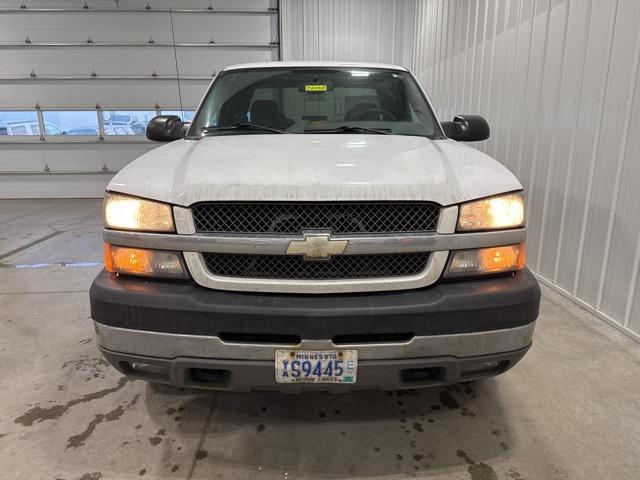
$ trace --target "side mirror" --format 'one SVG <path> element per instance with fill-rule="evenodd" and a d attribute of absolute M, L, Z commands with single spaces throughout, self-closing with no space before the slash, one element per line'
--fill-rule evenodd
<path fill-rule="evenodd" d="M 490 136 L 490 128 L 487 122 L 483 117 L 475 115 L 456 115 L 452 122 L 442 122 L 441 124 L 445 134 L 448 138 L 459 141 L 473 142 L 487 140 Z"/>
<path fill-rule="evenodd" d="M 185 137 L 185 131 L 180 117 L 173 115 L 160 115 L 151 119 L 147 125 L 146 130 L 146 136 L 149 140 L 161 142 L 170 142 Z"/>

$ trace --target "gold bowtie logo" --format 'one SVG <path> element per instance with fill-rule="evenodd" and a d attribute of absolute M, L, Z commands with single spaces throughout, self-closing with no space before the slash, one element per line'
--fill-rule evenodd
<path fill-rule="evenodd" d="M 287 247 L 286 254 L 291 255 L 303 255 L 305 260 L 327 260 L 333 255 L 339 255 L 344 252 L 348 244 L 348 240 L 332 240 L 329 234 L 304 234 L 304 239 L 291 241 Z"/>

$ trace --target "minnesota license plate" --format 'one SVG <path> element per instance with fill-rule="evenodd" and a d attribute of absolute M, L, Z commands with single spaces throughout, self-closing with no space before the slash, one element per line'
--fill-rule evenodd
<path fill-rule="evenodd" d="M 315 383 L 354 384 L 357 379 L 357 350 L 328 350 L 324 351 L 306 350 L 276 350 L 275 373 L 277 383 Z"/>

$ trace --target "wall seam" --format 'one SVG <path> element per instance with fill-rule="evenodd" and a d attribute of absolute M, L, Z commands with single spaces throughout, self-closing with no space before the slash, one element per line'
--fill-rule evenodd
<path fill-rule="evenodd" d="M 605 106 L 605 99 L 608 86 L 611 69 L 612 52 L 619 2 L 616 0 L 616 7 L 612 16 L 609 27 L 610 35 L 607 64 L 604 74 L 605 76 L 602 87 L 600 91 L 600 110 L 597 119 L 596 133 L 592 145 L 592 155 L 590 161 L 587 189 L 583 210 L 582 220 L 577 258 L 577 262 L 572 291 L 573 295 L 577 296 L 579 283 L 583 260 L 585 239 L 590 207 L 591 198 L 595 173 L 595 167 L 599 146 L 600 138 L 602 134 L 602 118 Z"/>
<path fill-rule="evenodd" d="M 515 104 L 516 94 L 516 90 L 515 83 L 517 71 L 517 57 L 520 44 L 520 27 L 522 20 L 523 4 L 524 0 L 519 0 L 518 6 L 516 36 L 516 41 L 514 47 L 514 53 L 513 66 L 511 78 L 512 79 L 511 94 L 511 109 L 509 117 L 509 133 L 506 140 L 504 154 L 505 162 L 508 157 L 511 163 L 510 156 L 512 136 L 514 119 L 516 112 Z"/>
<path fill-rule="evenodd" d="M 486 108 L 487 115 L 490 119 L 493 117 L 489 114 L 492 112 L 491 103 L 491 99 L 494 87 L 493 82 L 493 76 L 495 65 L 494 66 L 495 56 L 495 45 L 497 40 L 496 36 L 497 32 L 498 16 L 498 8 L 494 8 L 494 13 L 491 48 L 490 53 L 488 85 L 487 91 L 486 102 L 487 103 Z M 484 142 L 485 149 L 487 149 L 489 145 L 489 141 Z"/>
<path fill-rule="evenodd" d="M 533 0 L 532 14 L 530 22 L 531 26 L 529 37 L 527 69 L 526 68 L 525 94 L 524 98 L 523 109 L 526 110 L 529 101 L 530 79 L 530 74 L 532 61 L 532 57 L 534 33 L 534 20 L 538 0 Z M 518 152 L 516 166 L 516 174 L 520 173 L 521 169 L 524 144 L 524 138 L 526 126 L 526 121 L 521 123 L 521 126 L 519 132 Z M 527 195 L 528 193 L 528 184 L 527 187 Z"/>
<path fill-rule="evenodd" d="M 564 230 L 568 200 L 568 191 L 573 171 L 572 167 L 575 153 L 575 144 L 577 133 L 577 128 L 582 110 L 582 102 L 578 101 L 577 105 L 576 120 L 572 127 L 572 132 L 569 147 L 567 173 L 564 184 L 563 191 L 563 199 L 561 213 L 560 226 L 558 234 L 558 242 L 554 267 L 553 282 L 557 283 L 560 261 L 562 244 L 564 243 Z M 581 100 L 586 76 L 586 59 L 587 59 L 591 26 L 593 11 L 593 2 L 597 0 L 591 0 L 589 4 L 587 27 L 585 38 L 586 43 L 584 51 L 580 84 L 577 98 Z"/>
<path fill-rule="evenodd" d="M 611 198 L 603 259 L 596 303 L 596 308 L 600 310 L 604 291 L 605 280 L 608 267 L 613 230 L 618 201 L 623 169 L 629 140 L 629 129 L 633 111 L 632 108 L 637 89 L 637 82 L 640 63 L 639 61 L 640 53 L 640 30 L 638 30 L 634 52 L 634 64 L 632 70 L 635 74 L 630 81 L 627 96 L 630 100 L 627 105 L 622 139 L 617 161 L 614 187 Z"/>
<path fill-rule="evenodd" d="M 540 75 L 540 84 L 537 96 L 536 114 L 536 118 L 539 118 L 542 108 L 542 101 L 544 86 L 544 81 L 547 68 L 547 58 L 549 39 L 550 35 L 549 34 L 551 19 L 552 1 L 550 0 L 549 1 L 546 15 L 547 19 L 545 27 L 544 48 L 543 47 L 542 67 Z M 528 184 L 531 191 L 535 183 L 538 160 L 538 155 L 540 139 L 541 135 L 540 134 L 541 128 L 536 128 L 533 144 L 533 148 L 529 170 Z M 531 215 L 532 203 L 528 201 L 527 206 L 526 218 L 529 219 Z"/>
<path fill-rule="evenodd" d="M 560 111 L 559 105 L 561 100 L 562 88 L 565 79 L 566 71 L 565 67 L 567 58 L 567 51 L 566 47 L 567 41 L 569 20 L 571 12 L 571 0 L 567 0 L 565 4 L 567 9 L 564 24 L 564 31 L 562 43 L 562 62 L 561 71 L 558 82 L 553 115 L 554 119 L 553 124 L 555 128 L 553 128 L 550 140 L 550 148 L 545 179 L 542 212 L 541 226 L 537 254 L 536 270 L 540 271 L 542 256 L 542 251 L 544 243 L 549 196 L 549 186 L 556 158 L 556 144 Z"/>
<path fill-rule="evenodd" d="M 508 0 L 506 0 L 506 6 L 504 10 L 504 14 L 502 28 L 502 34 L 503 38 L 502 45 L 502 55 L 503 67 L 501 72 L 502 78 L 502 90 L 504 90 L 507 74 L 508 67 L 507 56 L 507 43 L 509 18 L 511 13 L 511 7 L 512 3 Z M 505 120 L 504 109 L 504 103 L 505 95 L 499 95 L 499 104 L 495 110 L 498 124 L 499 126 L 498 132 L 502 132 L 504 127 Z M 490 140 L 491 146 L 490 150 L 494 152 L 497 160 L 504 164 L 504 162 L 499 157 L 501 135 L 492 135 Z"/>

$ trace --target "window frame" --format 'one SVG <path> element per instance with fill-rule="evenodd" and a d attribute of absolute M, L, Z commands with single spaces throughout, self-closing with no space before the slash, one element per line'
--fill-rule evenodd
<path fill-rule="evenodd" d="M 119 135 L 105 134 L 106 129 L 110 127 L 105 127 L 105 121 L 104 114 L 107 112 L 132 112 L 136 111 L 143 112 L 154 112 L 155 116 L 160 115 L 160 109 L 155 106 L 151 108 L 124 107 L 100 106 L 99 112 L 100 132 L 100 141 L 106 143 L 129 143 L 150 142 L 144 133 L 131 135 Z M 125 127 L 129 125 L 121 125 Z"/>
<path fill-rule="evenodd" d="M 38 133 L 30 135 L 25 134 L 23 135 L 9 135 L 8 130 L 9 126 L 7 126 L 7 135 L 0 135 L 0 143 L 40 143 L 42 136 L 41 121 L 39 111 L 33 108 L 24 109 L 14 108 L 0 108 L 0 113 L 5 112 L 29 112 L 35 114 L 35 119 L 26 121 L 24 122 L 33 122 L 35 121 L 38 127 Z"/>
<path fill-rule="evenodd" d="M 100 136 L 100 126 L 99 121 L 97 122 L 98 130 L 98 134 L 94 135 L 52 135 L 47 133 L 46 126 L 47 123 L 55 125 L 58 128 L 63 131 L 61 127 L 50 121 L 45 120 L 45 112 L 89 112 L 94 111 L 97 117 L 98 109 L 94 107 L 90 109 L 84 108 L 43 108 L 39 110 L 43 121 L 40 124 L 40 134 L 44 143 L 95 143 L 99 142 Z"/>
<path fill-rule="evenodd" d="M 181 108 L 172 104 L 163 108 L 156 104 L 150 108 L 138 105 L 134 106 L 112 105 L 105 106 L 99 105 L 81 108 L 59 107 L 55 105 L 44 108 L 36 108 L 32 107 L 26 108 L 13 107 L 9 108 L 0 106 L 0 112 L 29 112 L 35 114 L 35 119 L 27 122 L 37 122 L 30 126 L 36 129 L 38 133 L 31 135 L 0 135 L 0 144 L 41 144 L 45 143 L 58 144 L 101 144 L 154 143 L 147 139 L 145 134 L 135 135 L 104 135 L 105 127 L 103 120 L 103 112 L 112 111 L 130 111 L 155 112 L 154 116 L 161 115 L 163 111 L 171 111 L 194 112 L 194 118 L 199 106 L 195 108 L 189 106 Z M 44 120 L 45 112 L 89 112 L 94 110 L 97 118 L 98 135 L 46 135 L 45 124 L 50 123 Z"/>

